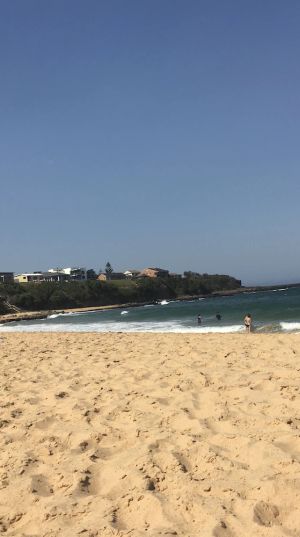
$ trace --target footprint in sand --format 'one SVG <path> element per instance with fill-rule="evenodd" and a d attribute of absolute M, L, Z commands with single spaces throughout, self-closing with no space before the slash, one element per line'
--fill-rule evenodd
<path fill-rule="evenodd" d="M 10 422 L 11 421 L 5 420 L 7 419 L 3 419 L 1 420 L 0 421 L 0 428 L 3 428 L 8 426 Z"/>
<path fill-rule="evenodd" d="M 275 505 L 267 503 L 263 501 L 259 501 L 254 507 L 254 521 L 259 524 L 263 526 L 269 527 L 273 525 L 278 523 L 279 510 Z"/>
<path fill-rule="evenodd" d="M 97 492 L 97 488 L 95 483 L 95 479 L 92 471 L 89 468 L 82 472 L 82 476 L 78 484 L 78 486 L 77 491 L 78 491 L 80 495 L 92 495 L 96 493 Z"/>
<path fill-rule="evenodd" d="M 189 471 L 189 465 L 187 459 L 180 454 L 178 453 L 174 453 L 174 456 L 176 460 L 178 463 L 179 469 L 184 473 L 188 473 Z"/>
<path fill-rule="evenodd" d="M 83 441 L 79 444 L 78 450 L 82 453 L 89 449 L 89 441 Z"/>
<path fill-rule="evenodd" d="M 43 430 L 48 428 L 55 422 L 55 418 L 52 416 L 46 416 L 46 417 L 40 420 L 35 423 L 35 427 Z"/>
<path fill-rule="evenodd" d="M 46 477 L 41 474 L 37 474 L 39 475 L 33 475 L 32 478 L 30 489 L 33 494 L 38 494 L 36 495 L 47 497 L 45 496 L 50 496 L 54 492 L 52 487 L 49 484 Z"/>
<path fill-rule="evenodd" d="M 21 409 L 13 409 L 15 410 L 11 411 L 11 417 L 13 418 L 17 418 L 21 416 L 23 412 Z"/>
<path fill-rule="evenodd" d="M 24 459 L 21 465 L 19 473 L 21 475 L 25 473 L 27 469 L 28 469 L 39 462 L 37 458 L 32 454 L 28 454 Z"/>

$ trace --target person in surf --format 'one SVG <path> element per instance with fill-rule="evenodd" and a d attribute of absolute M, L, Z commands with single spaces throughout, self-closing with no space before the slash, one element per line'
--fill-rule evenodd
<path fill-rule="evenodd" d="M 248 312 L 244 318 L 244 322 L 245 328 L 247 333 L 250 333 L 252 328 L 252 317 L 250 313 L 249 314 Z"/>

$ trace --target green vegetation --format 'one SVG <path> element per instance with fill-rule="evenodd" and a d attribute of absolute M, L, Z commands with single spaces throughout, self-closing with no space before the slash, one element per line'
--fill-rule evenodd
<path fill-rule="evenodd" d="M 5 314 L 9 312 L 9 310 L 6 303 L 2 297 L 0 297 L 0 315 Z"/>
<path fill-rule="evenodd" d="M 158 279 L 145 278 L 134 280 L 116 280 L 106 281 L 90 280 L 79 282 L 69 282 L 59 283 L 53 282 L 17 284 L 2 284 L 0 288 L 1 294 L 10 304 L 29 311 L 83 307 L 93 307 L 97 306 L 130 303 L 150 302 L 163 299 L 177 298 L 181 296 L 208 295 L 216 291 L 221 291 L 237 289 L 241 286 L 241 282 L 229 276 L 223 275 L 201 275 L 192 273 L 183 278 L 170 278 Z"/>
<path fill-rule="evenodd" d="M 111 276 L 112 272 L 113 274 L 113 269 L 110 263 L 111 262 L 107 262 L 105 267 L 106 277 L 107 275 L 107 280 L 110 280 Z"/>

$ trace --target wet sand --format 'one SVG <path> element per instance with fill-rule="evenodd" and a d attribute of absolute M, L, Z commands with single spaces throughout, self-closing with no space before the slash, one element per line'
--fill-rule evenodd
<path fill-rule="evenodd" d="M 300 536 L 300 334 L 229 335 L 149 334 L 74 334 L 0 333 L 1 392 L 0 397 L 0 532 L 8 536 L 45 537 L 171 536 L 190 537 L 265 537 Z"/>

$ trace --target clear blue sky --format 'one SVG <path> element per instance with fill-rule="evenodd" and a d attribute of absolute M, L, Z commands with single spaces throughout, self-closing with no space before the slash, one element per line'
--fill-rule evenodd
<path fill-rule="evenodd" d="M 82 265 L 99 270 L 108 259 L 116 270 L 160 266 L 176 271 L 188 269 L 212 273 L 229 273 L 248 283 L 300 281 L 299 214 L 300 126 L 300 3 L 296 0 L 125 0 L 2 0 L 0 7 L 0 184 L 0 270 L 29 271 L 58 266 Z"/>

